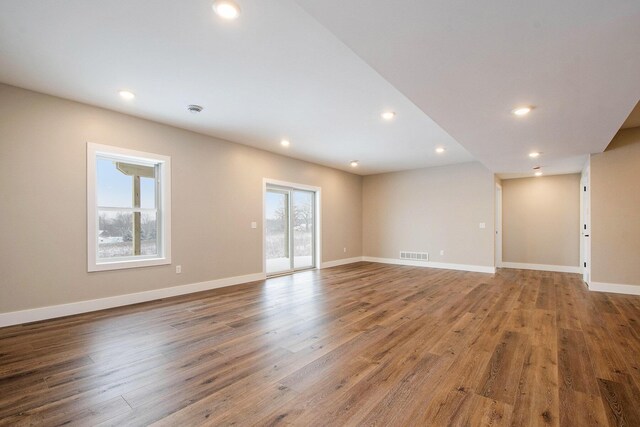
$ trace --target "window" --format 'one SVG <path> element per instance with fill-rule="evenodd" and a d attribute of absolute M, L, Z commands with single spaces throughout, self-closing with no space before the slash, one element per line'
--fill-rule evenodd
<path fill-rule="evenodd" d="M 87 148 L 87 177 L 88 271 L 97 271 L 170 264 L 170 204 L 170 157 L 114 147 L 88 143 Z"/>

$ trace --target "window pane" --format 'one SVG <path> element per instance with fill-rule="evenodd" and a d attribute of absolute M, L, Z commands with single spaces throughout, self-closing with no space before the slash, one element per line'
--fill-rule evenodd
<path fill-rule="evenodd" d="M 158 255 L 157 232 L 158 229 L 157 224 L 157 214 L 145 212 L 141 214 L 141 255 Z"/>
<path fill-rule="evenodd" d="M 155 177 L 147 178 L 149 177 L 140 177 L 140 186 L 141 208 L 156 209 L 156 182 Z M 155 169 L 154 172 L 155 175 Z"/>
<path fill-rule="evenodd" d="M 118 207 L 129 208 L 133 207 L 133 177 L 126 174 L 117 169 L 115 160 L 97 158 L 97 202 L 98 206 L 109 207 Z"/>
<path fill-rule="evenodd" d="M 293 193 L 293 212 L 294 260 L 294 268 L 301 268 L 312 267 L 314 263 L 313 258 L 313 247 L 314 243 L 313 238 L 314 219 L 313 202 L 315 194 L 311 192 L 294 190 Z"/>
<path fill-rule="evenodd" d="M 268 274 L 291 270 L 291 261 L 289 251 L 289 208 L 288 193 L 274 190 L 268 190 L 266 194 L 266 240 L 265 244 L 266 254 L 266 269 Z"/>
<path fill-rule="evenodd" d="M 105 259 L 117 257 L 133 256 L 133 213 L 125 211 L 99 211 L 98 218 L 98 250 L 97 257 L 100 259 Z"/>
<path fill-rule="evenodd" d="M 157 222 L 157 214 L 148 212 L 138 213 L 140 216 L 140 253 L 136 255 L 135 250 L 136 245 L 135 220 L 136 213 L 127 211 L 99 211 L 98 259 L 103 259 L 139 255 L 143 256 L 158 255 Z"/>

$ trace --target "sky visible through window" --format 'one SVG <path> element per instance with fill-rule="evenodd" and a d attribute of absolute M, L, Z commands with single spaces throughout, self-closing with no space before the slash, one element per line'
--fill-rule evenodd
<path fill-rule="evenodd" d="M 284 209 L 285 196 L 283 193 L 267 192 L 266 195 L 266 219 L 277 219 L 278 217 L 276 213 L 277 209 Z"/>
<path fill-rule="evenodd" d="M 125 175 L 116 168 L 115 161 L 109 159 L 97 158 L 97 192 L 98 206 L 105 207 L 110 207 L 133 208 L 133 177 Z M 142 177 L 140 181 L 141 199 L 141 208 L 155 208 L 155 180 L 151 178 L 146 178 Z"/>

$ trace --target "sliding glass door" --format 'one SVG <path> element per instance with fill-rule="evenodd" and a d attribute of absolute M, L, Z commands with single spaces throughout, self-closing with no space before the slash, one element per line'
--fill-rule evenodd
<path fill-rule="evenodd" d="M 265 197 L 265 245 L 266 271 L 268 275 L 280 274 L 315 267 L 315 192 L 277 186 L 267 186 Z"/>

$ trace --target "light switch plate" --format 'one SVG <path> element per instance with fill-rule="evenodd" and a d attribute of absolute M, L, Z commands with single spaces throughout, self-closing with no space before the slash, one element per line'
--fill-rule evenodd
<path fill-rule="evenodd" d="M 479 228 L 481 229 L 485 229 L 486 227 L 486 223 L 482 222 L 479 224 Z"/>
<path fill-rule="evenodd" d="M 251 222 L 251 227 L 252 229 L 256 229 L 257 227 L 257 222 Z"/>

